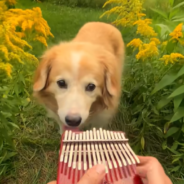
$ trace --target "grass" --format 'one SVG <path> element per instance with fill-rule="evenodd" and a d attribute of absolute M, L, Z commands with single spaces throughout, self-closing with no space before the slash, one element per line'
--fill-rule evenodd
<path fill-rule="evenodd" d="M 18 153 L 16 158 L 11 162 L 14 166 L 15 170 L 11 170 L 3 180 L 0 179 L 0 183 L 5 184 L 45 184 L 52 180 L 56 179 L 58 159 L 58 154 L 60 143 L 60 136 L 58 133 L 58 127 L 53 120 L 47 118 L 45 110 L 34 102 L 31 102 L 26 108 L 22 110 L 23 117 L 20 120 L 20 125 L 21 131 L 18 131 L 15 135 L 16 148 Z M 98 19 L 103 12 L 103 9 L 81 8 L 77 7 L 73 8 L 65 6 L 54 5 L 46 2 L 42 3 L 38 3 L 30 0 L 19 0 L 16 6 L 19 8 L 26 9 L 39 6 L 41 8 L 43 16 L 47 21 L 51 29 L 51 31 L 55 37 L 48 40 L 49 47 L 60 42 L 69 40 L 73 38 L 84 23 L 91 21 L 96 21 L 111 22 L 115 19 L 112 15 L 110 20 L 105 18 L 101 19 Z M 133 129 L 131 109 L 130 102 L 124 97 L 120 106 L 119 113 L 113 123 L 112 129 L 125 131 L 130 140 L 137 140 L 136 131 Z M 171 163 L 171 154 L 166 157 L 166 155 L 163 151 L 161 145 L 162 140 L 153 136 L 156 134 L 150 135 L 148 131 L 146 134 L 147 142 L 147 154 L 151 154 L 157 157 L 168 168 L 173 167 Z M 129 30 L 124 29 L 123 32 L 125 43 L 127 43 L 132 39 L 133 29 Z M 45 49 L 45 47 L 41 47 L 35 44 L 32 53 L 38 57 L 41 56 Z M 126 71 L 128 78 L 131 73 L 131 67 L 127 65 Z M 130 62 L 131 58 L 125 59 Z"/>
<path fill-rule="evenodd" d="M 31 102 L 23 111 L 23 115 L 24 115 L 20 121 L 20 125 L 21 131 L 18 131 L 15 137 L 17 155 L 12 164 L 14 165 L 15 170 L 11 170 L 3 180 L 0 180 L 0 183 L 5 184 L 45 184 L 50 181 L 56 179 L 58 158 L 58 154 L 60 143 L 60 136 L 58 132 L 58 126 L 50 119 L 46 117 L 46 113 L 44 109 L 36 104 L 35 102 Z M 81 26 L 85 23 L 89 21 L 97 21 L 109 22 L 111 21 L 104 18 L 99 20 L 100 15 L 103 13 L 103 9 L 81 8 L 77 7 L 73 8 L 65 6 L 61 6 L 55 5 L 48 3 L 38 3 L 34 1 L 26 0 L 19 0 L 16 6 L 18 8 L 26 9 L 39 6 L 42 10 L 43 16 L 47 21 L 50 27 L 51 27 L 51 31 L 55 37 L 48 41 L 49 47 L 60 42 L 72 39 L 76 34 Z M 32 53 L 38 57 L 40 56 L 46 48 L 35 45 L 33 45 L 33 49 Z"/>
<path fill-rule="evenodd" d="M 51 29 L 51 31 L 55 37 L 50 39 L 48 42 L 49 46 L 56 44 L 62 41 L 66 41 L 72 39 L 76 34 L 82 25 L 90 21 L 96 21 L 111 22 L 111 20 L 109 19 L 103 18 L 101 19 L 99 18 L 103 11 L 102 9 L 85 8 L 81 8 L 77 7 L 73 8 L 65 6 L 61 6 L 48 3 L 39 3 L 33 2 L 29 0 L 27 1 L 19 0 L 17 6 L 18 8 L 27 9 L 27 8 L 40 7 L 42 11 L 43 16 L 48 23 Z M 32 53 L 39 57 L 45 49 L 44 47 L 38 49 L 36 45 L 35 46 Z"/>

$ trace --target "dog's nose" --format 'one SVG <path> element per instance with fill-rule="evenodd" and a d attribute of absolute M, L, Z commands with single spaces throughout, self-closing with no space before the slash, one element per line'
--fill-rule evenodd
<path fill-rule="evenodd" d="M 78 115 L 74 114 L 76 115 L 67 115 L 65 118 L 66 123 L 70 126 L 75 127 L 79 126 L 81 122 L 82 118 Z"/>

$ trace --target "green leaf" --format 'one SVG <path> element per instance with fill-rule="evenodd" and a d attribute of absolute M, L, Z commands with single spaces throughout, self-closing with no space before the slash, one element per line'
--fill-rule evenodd
<path fill-rule="evenodd" d="M 177 78 L 183 75 L 184 75 L 184 65 L 177 74 Z"/>
<path fill-rule="evenodd" d="M 169 127 L 171 123 L 172 122 L 167 122 L 166 124 L 165 122 L 164 129 L 164 134 L 167 133 Z"/>
<path fill-rule="evenodd" d="M 180 105 L 182 101 L 184 98 L 184 96 L 182 95 L 175 97 L 174 100 L 174 111 L 176 111 Z M 171 99 L 171 98 L 170 97 L 170 99 Z"/>
<path fill-rule="evenodd" d="M 182 94 L 184 94 L 184 85 L 183 85 L 179 87 L 172 93 L 171 94 L 168 98 L 172 98 Z"/>
<path fill-rule="evenodd" d="M 169 13 L 169 20 L 173 20 L 175 18 L 173 17 L 177 17 L 179 16 L 175 16 L 179 11 L 179 9 L 176 9 L 172 11 Z"/>
<path fill-rule="evenodd" d="M 176 133 L 179 129 L 178 127 L 171 127 L 168 131 L 165 136 L 167 138 L 171 136 Z"/>
<path fill-rule="evenodd" d="M 157 109 L 160 109 L 167 105 L 172 99 L 173 98 L 164 97 L 158 102 L 157 107 Z"/>
<path fill-rule="evenodd" d="M 171 9 L 173 10 L 179 8 L 184 5 L 184 2 L 182 2 L 178 4 Z"/>
<path fill-rule="evenodd" d="M 141 137 L 141 144 L 143 150 L 144 148 L 145 144 L 145 140 L 144 137 Z"/>
<path fill-rule="evenodd" d="M 164 18 L 167 19 L 168 17 L 166 13 L 158 9 L 152 8 L 150 8 L 150 9 Z"/>
<path fill-rule="evenodd" d="M 183 123 L 182 129 L 181 129 L 184 134 L 184 125 Z"/>
<path fill-rule="evenodd" d="M 154 89 L 151 94 L 153 95 L 153 94 L 167 86 L 171 84 L 172 84 L 172 83 L 177 77 L 178 76 L 174 73 L 175 74 L 171 73 L 170 74 L 166 74 L 161 80 L 158 84 L 157 83 Z"/>
<path fill-rule="evenodd" d="M 182 166 L 179 165 L 171 169 L 171 172 L 177 172 L 180 168 Z M 180 159 L 175 159 L 171 162 L 173 163 L 177 161 L 178 160 Z"/>
<path fill-rule="evenodd" d="M 162 24 L 155 24 L 155 26 L 159 27 L 161 29 L 160 34 L 161 37 L 163 38 L 164 35 L 173 31 L 166 25 Z"/>
<path fill-rule="evenodd" d="M 172 53 L 173 52 L 176 45 L 177 44 L 172 41 L 169 41 L 167 44 L 166 49 L 168 53 Z"/>
<path fill-rule="evenodd" d="M 174 22 L 183 22 L 184 20 L 184 18 L 180 18 L 172 20 Z"/>
<path fill-rule="evenodd" d="M 174 3 L 174 0 L 169 0 L 170 6 L 172 7 Z"/>
<path fill-rule="evenodd" d="M 176 150 L 178 146 L 178 142 L 176 141 L 175 141 L 172 146 L 171 148 L 172 150 Z"/>
<path fill-rule="evenodd" d="M 175 113 L 174 113 L 173 117 L 172 117 L 170 122 L 173 122 L 178 120 L 182 118 L 183 116 L 184 118 L 184 107 L 179 107 Z"/>
<path fill-rule="evenodd" d="M 164 151 L 167 147 L 167 141 L 164 141 L 162 144 L 162 148 Z"/>

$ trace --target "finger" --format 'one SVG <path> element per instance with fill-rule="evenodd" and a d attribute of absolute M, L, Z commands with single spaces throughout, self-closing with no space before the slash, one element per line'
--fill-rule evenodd
<path fill-rule="evenodd" d="M 148 172 L 146 167 L 144 166 L 145 165 L 141 166 L 140 165 L 136 167 L 136 173 L 142 178 L 146 178 L 147 176 L 147 172 Z"/>
<path fill-rule="evenodd" d="M 97 165 L 87 171 L 78 183 L 79 184 L 100 184 L 102 181 L 105 175 L 105 166 L 102 164 L 98 165 Z"/>
<path fill-rule="evenodd" d="M 51 181 L 53 182 L 46 183 L 49 184 L 56 184 L 56 181 Z"/>
<path fill-rule="evenodd" d="M 156 159 L 154 157 L 146 156 L 137 156 L 140 162 L 139 166 L 140 165 L 148 163 L 154 159 Z"/>

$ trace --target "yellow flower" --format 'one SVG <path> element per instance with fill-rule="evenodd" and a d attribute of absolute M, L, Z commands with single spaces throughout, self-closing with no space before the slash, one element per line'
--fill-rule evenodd
<path fill-rule="evenodd" d="M 142 47 L 139 47 L 139 51 L 137 55 L 136 56 L 137 60 L 141 60 L 145 61 L 147 59 L 151 59 L 149 58 L 155 57 L 159 55 L 159 52 L 155 42 L 153 41 L 151 41 L 151 42 L 147 44 L 143 44 Z"/>
<path fill-rule="evenodd" d="M 4 1 L 0 1 L 0 13 L 6 11 L 8 9 Z"/>
<path fill-rule="evenodd" d="M 35 40 L 37 40 L 42 43 L 47 47 L 48 46 L 45 38 L 46 37 L 40 36 L 36 37 Z"/>
<path fill-rule="evenodd" d="M 9 55 L 7 47 L 3 45 L 0 45 L 0 56 L 1 54 L 6 61 L 9 59 L 8 55 Z"/>
<path fill-rule="evenodd" d="M 169 34 L 171 36 L 171 40 L 178 40 L 179 42 L 179 38 L 183 37 L 182 29 L 183 23 L 180 23 L 174 30 L 174 31 Z"/>
<path fill-rule="evenodd" d="M 138 38 L 137 39 L 133 39 L 132 41 L 127 44 L 127 47 L 131 47 L 138 48 L 144 43 Z"/>
<path fill-rule="evenodd" d="M 150 40 L 155 42 L 157 46 L 158 45 L 161 43 L 159 39 L 157 38 L 151 38 Z"/>
<path fill-rule="evenodd" d="M 0 62 L 0 69 L 5 71 L 7 73 L 8 77 L 10 77 L 11 79 L 12 65 L 8 63 L 6 63 Z"/>
<path fill-rule="evenodd" d="M 143 6 L 143 1 L 145 0 L 107 0 L 103 6 L 104 7 L 109 4 L 116 4 L 118 5 L 114 7 L 109 10 L 105 11 L 100 17 L 100 18 L 104 16 L 104 15 L 117 14 L 118 14 L 118 16 L 117 20 L 113 22 L 116 25 L 128 26 L 132 26 L 135 21 L 139 19 L 137 18 L 144 16 L 144 14 L 142 14 Z"/>
<path fill-rule="evenodd" d="M 150 19 L 141 19 L 137 20 L 135 23 L 134 21 L 134 25 L 137 25 L 137 32 L 135 33 L 142 35 L 140 36 L 146 37 L 148 38 L 157 36 L 157 34 L 149 24 L 153 23 L 152 22 L 152 20 Z"/>
<path fill-rule="evenodd" d="M 174 64 L 172 63 L 180 61 L 178 60 L 180 59 L 184 59 L 184 56 L 182 54 L 178 53 L 173 53 L 169 55 L 163 55 L 162 59 L 161 57 L 160 60 L 165 62 L 166 66 L 169 62 L 170 63 Z"/>
<path fill-rule="evenodd" d="M 138 17 L 139 19 L 147 15 L 143 13 L 138 13 Z"/>

